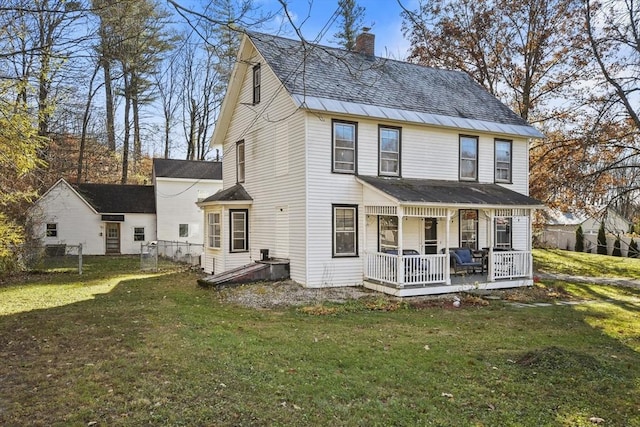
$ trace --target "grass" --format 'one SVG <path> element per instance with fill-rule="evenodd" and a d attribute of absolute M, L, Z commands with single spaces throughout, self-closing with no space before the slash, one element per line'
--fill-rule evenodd
<path fill-rule="evenodd" d="M 501 302 L 464 295 L 461 309 L 453 309 L 450 299 L 397 301 L 377 295 L 365 300 L 276 310 L 257 310 L 226 304 L 217 292 L 196 287 L 197 273 L 166 271 L 156 275 L 140 274 L 137 263 L 124 258 L 98 258 L 90 260 L 83 276 L 66 273 L 33 276 L 20 283 L 0 286 L 0 425 L 286 425 L 583 426 L 594 425 L 589 418 L 602 418 L 607 426 L 640 426 L 640 290 L 554 281 L 540 283 L 534 289 L 503 292 Z M 509 300 L 552 302 L 557 299 L 589 300 L 581 305 L 517 308 Z M 535 252 L 536 263 L 550 270 L 563 253 Z"/>
<path fill-rule="evenodd" d="M 612 278 L 617 277 L 640 279 L 640 259 L 626 258 L 574 252 L 554 249 L 556 250 L 534 250 L 534 262 L 537 270 L 579 276 Z"/>

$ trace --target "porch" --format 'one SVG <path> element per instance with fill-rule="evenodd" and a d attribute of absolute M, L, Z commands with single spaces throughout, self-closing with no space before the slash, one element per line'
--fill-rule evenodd
<path fill-rule="evenodd" d="M 533 211 L 540 206 L 538 201 L 499 185 L 493 184 L 371 177 L 358 177 L 363 184 L 364 226 L 364 287 L 398 296 L 409 296 L 456 292 L 473 289 L 496 289 L 531 285 L 533 276 L 531 231 Z"/>
<path fill-rule="evenodd" d="M 483 268 L 457 273 L 453 273 L 451 266 L 451 253 L 431 255 L 414 254 L 410 255 L 399 255 L 377 252 L 365 253 L 365 279 L 364 286 L 370 289 L 397 296 L 414 296 L 447 293 L 452 293 L 476 289 L 500 289 L 532 285 L 532 256 L 531 251 L 498 251 L 488 250 L 484 256 L 481 262 L 485 263 Z"/>

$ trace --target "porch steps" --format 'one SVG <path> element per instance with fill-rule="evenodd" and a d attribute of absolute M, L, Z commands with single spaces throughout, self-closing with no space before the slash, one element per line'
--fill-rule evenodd
<path fill-rule="evenodd" d="M 199 285 L 205 287 L 223 288 L 223 287 L 252 282 L 265 280 L 269 281 L 289 279 L 289 260 L 272 259 L 265 261 L 258 261 L 216 274 L 198 280 Z"/>

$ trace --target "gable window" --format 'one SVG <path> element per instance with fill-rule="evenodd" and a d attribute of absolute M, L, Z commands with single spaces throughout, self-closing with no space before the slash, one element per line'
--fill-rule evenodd
<path fill-rule="evenodd" d="M 188 237 L 189 233 L 189 228 L 188 224 L 179 224 L 179 237 Z"/>
<path fill-rule="evenodd" d="M 508 249 L 512 248 L 512 236 L 511 232 L 512 220 L 511 218 L 495 218 L 495 247 L 500 248 Z"/>
<path fill-rule="evenodd" d="M 237 182 L 242 184 L 245 180 L 245 144 L 244 140 L 243 140 L 236 143 L 236 162 Z"/>
<path fill-rule="evenodd" d="M 56 237 L 58 236 L 57 223 L 47 223 L 46 226 L 46 237 Z"/>
<path fill-rule="evenodd" d="M 230 210 L 230 234 L 231 244 L 230 248 L 231 252 L 243 252 L 248 251 L 248 210 L 244 209 L 245 210 Z"/>
<path fill-rule="evenodd" d="M 460 153 L 459 174 L 460 180 L 467 180 L 478 181 L 478 137 L 460 135 Z"/>
<path fill-rule="evenodd" d="M 380 252 L 387 252 L 391 250 L 398 250 L 398 216 L 380 216 L 378 225 L 379 227 L 379 244 Z"/>
<path fill-rule="evenodd" d="M 333 205 L 333 257 L 352 257 L 357 256 L 358 251 L 357 244 L 358 239 L 357 220 L 357 205 Z"/>
<path fill-rule="evenodd" d="M 381 126 L 379 128 L 379 175 L 390 176 L 400 176 L 400 138 L 401 132 L 400 128 L 385 127 Z"/>
<path fill-rule="evenodd" d="M 133 240 L 136 241 L 144 241 L 145 239 L 145 231 L 144 227 L 134 227 L 134 231 Z"/>
<path fill-rule="evenodd" d="M 512 141 L 506 140 L 495 140 L 495 182 L 503 182 L 512 183 Z"/>
<path fill-rule="evenodd" d="M 478 241 L 478 210 L 459 210 L 460 225 L 460 247 L 467 247 L 476 250 Z"/>
<path fill-rule="evenodd" d="M 344 173 L 356 173 L 356 167 L 357 123 L 333 120 L 332 142 L 333 148 L 333 172 Z"/>
<path fill-rule="evenodd" d="M 260 102 L 261 94 L 261 71 L 260 64 L 253 67 L 253 104 L 257 104 Z"/>
<path fill-rule="evenodd" d="M 221 217 L 220 213 L 208 213 L 207 217 L 207 221 L 208 233 L 207 232 L 208 240 L 208 246 L 212 248 L 221 248 Z"/>

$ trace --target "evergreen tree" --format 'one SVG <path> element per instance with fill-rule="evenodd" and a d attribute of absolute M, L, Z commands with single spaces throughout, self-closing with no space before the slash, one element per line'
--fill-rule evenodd
<path fill-rule="evenodd" d="M 638 245 L 636 241 L 632 238 L 629 244 L 628 253 L 628 257 L 631 258 L 637 258 L 638 256 Z"/>
<path fill-rule="evenodd" d="M 575 233 L 576 241 L 574 250 L 577 252 L 584 252 L 584 234 L 581 225 L 579 225 Z"/>
<path fill-rule="evenodd" d="M 356 0 L 339 0 L 338 2 L 339 10 L 339 31 L 333 35 L 339 44 L 347 50 L 353 51 L 355 49 L 356 39 L 357 36 L 362 27 L 365 10 L 365 8 L 358 5 Z"/>
<path fill-rule="evenodd" d="M 617 236 L 615 241 L 614 244 L 612 255 L 617 257 L 621 257 L 622 256 L 621 249 L 621 241 L 619 236 Z"/>
<path fill-rule="evenodd" d="M 597 253 L 603 255 L 608 255 L 606 236 L 604 225 L 604 221 L 602 222 L 601 222 L 597 237 Z"/>

